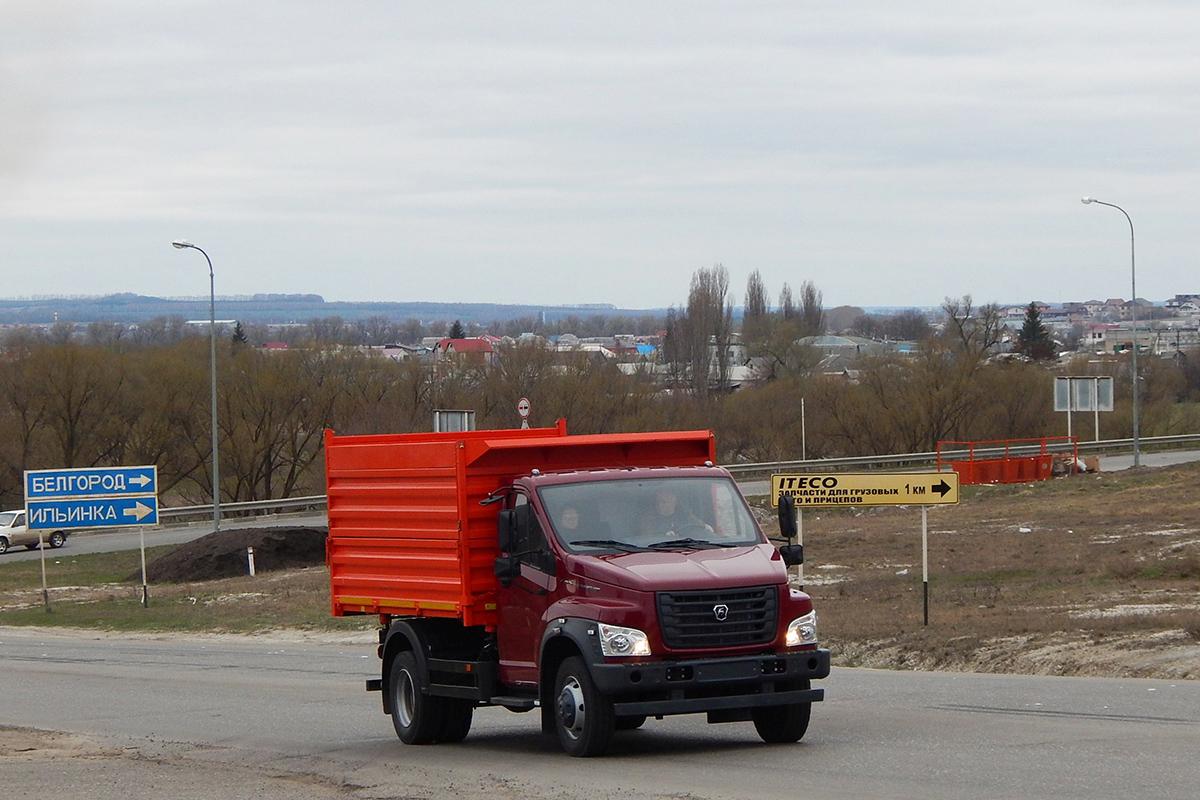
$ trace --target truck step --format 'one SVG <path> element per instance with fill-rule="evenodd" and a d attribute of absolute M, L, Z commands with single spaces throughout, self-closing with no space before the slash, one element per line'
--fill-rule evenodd
<path fill-rule="evenodd" d="M 516 696 L 494 696 L 489 699 L 490 704 L 502 706 L 515 711 L 529 711 L 539 706 L 538 700 L 530 697 Z"/>

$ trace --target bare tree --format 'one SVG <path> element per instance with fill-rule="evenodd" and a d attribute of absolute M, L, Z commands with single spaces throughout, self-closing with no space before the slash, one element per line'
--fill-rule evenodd
<path fill-rule="evenodd" d="M 718 264 L 711 268 L 697 270 L 692 277 L 686 312 L 673 319 L 674 330 L 669 329 L 669 334 L 676 337 L 677 357 L 686 363 L 691 392 L 697 396 L 706 397 L 714 390 L 722 393 L 728 386 L 730 359 L 729 347 L 732 334 L 732 303 L 728 298 L 729 283 L 728 272 L 722 265 Z"/>
<path fill-rule="evenodd" d="M 742 339 L 753 355 L 757 355 L 764 341 L 769 337 L 771 325 L 766 289 L 759 271 L 755 270 L 748 278 L 743 310 L 743 316 L 741 332 Z"/>
<path fill-rule="evenodd" d="M 782 319 L 791 321 L 797 314 L 795 303 L 790 285 L 785 282 L 780 292 L 779 305 L 779 314 Z"/>
<path fill-rule="evenodd" d="M 801 287 L 801 306 L 799 316 L 800 327 L 799 331 L 801 337 L 822 335 L 825 331 L 825 321 L 822 303 L 822 294 L 811 281 L 805 281 Z"/>
<path fill-rule="evenodd" d="M 990 304 L 973 308 L 971 295 L 966 295 L 960 299 L 947 297 L 942 306 L 945 317 L 945 335 L 952 341 L 959 351 L 981 361 L 1000 341 L 1003 334 L 1004 328 L 1001 312 L 998 305 Z"/>

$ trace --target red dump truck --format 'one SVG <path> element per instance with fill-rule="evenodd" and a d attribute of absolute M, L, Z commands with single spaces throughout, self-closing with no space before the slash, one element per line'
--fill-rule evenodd
<path fill-rule="evenodd" d="M 829 674 L 829 652 L 819 648 L 811 598 L 788 585 L 786 566 L 802 560 L 800 545 L 771 546 L 728 472 L 714 465 L 714 442 L 710 431 L 568 436 L 563 420 L 555 428 L 420 434 L 325 436 L 329 531 L 327 550 L 333 615 L 378 614 L 381 678 L 367 681 L 367 689 L 383 691 L 383 707 L 401 740 L 410 744 L 462 741 L 468 734 L 476 706 L 496 705 L 520 712 L 539 709 L 543 732 L 556 736 L 571 756 L 603 754 L 615 731 L 638 728 L 649 718 L 706 712 L 709 722 L 751 721 L 766 742 L 797 742 L 807 730 L 812 702 L 824 699 L 809 683 Z"/>

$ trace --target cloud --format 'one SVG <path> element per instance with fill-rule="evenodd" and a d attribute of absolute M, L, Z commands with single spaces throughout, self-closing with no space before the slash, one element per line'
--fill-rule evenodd
<path fill-rule="evenodd" d="M 180 4 L 78 1 L 53 56 L 11 33 L 0 88 L 25 106 L 23 178 L 0 207 L 0 247 L 19 268 L 8 292 L 35 294 L 85 290 L 72 264 L 87 260 L 93 290 L 189 293 L 151 237 L 189 236 L 240 264 L 226 291 L 310 291 L 341 299 L 377 298 L 381 272 L 408 298 L 664 305 L 684 300 L 691 271 L 721 261 L 738 281 L 759 268 L 772 289 L 813 279 L 831 304 L 935 305 L 947 294 L 1010 301 L 1121 295 L 1121 223 L 1077 204 L 1081 194 L 1109 195 L 1146 224 L 1147 297 L 1194 290 L 1193 187 L 1197 184 L 1200 10 L 1189 3 L 802 3 L 632 2 L 595 5 L 456 3 L 354 4 L 201 0 Z M 146 260 L 136 274 L 157 276 L 144 288 L 126 277 L 131 252 Z M 49 17 L 32 15 L 22 25 L 46 31 Z M 113 253 L 97 251 L 97 229 Z"/>

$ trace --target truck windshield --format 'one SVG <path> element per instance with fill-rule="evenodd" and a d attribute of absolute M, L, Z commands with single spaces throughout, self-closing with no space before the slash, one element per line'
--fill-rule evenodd
<path fill-rule="evenodd" d="M 757 544 L 762 541 L 761 534 L 733 482 L 728 477 L 687 477 L 580 482 L 540 487 L 539 496 L 559 542 L 570 552 L 631 552 L 717 548 Z"/>

